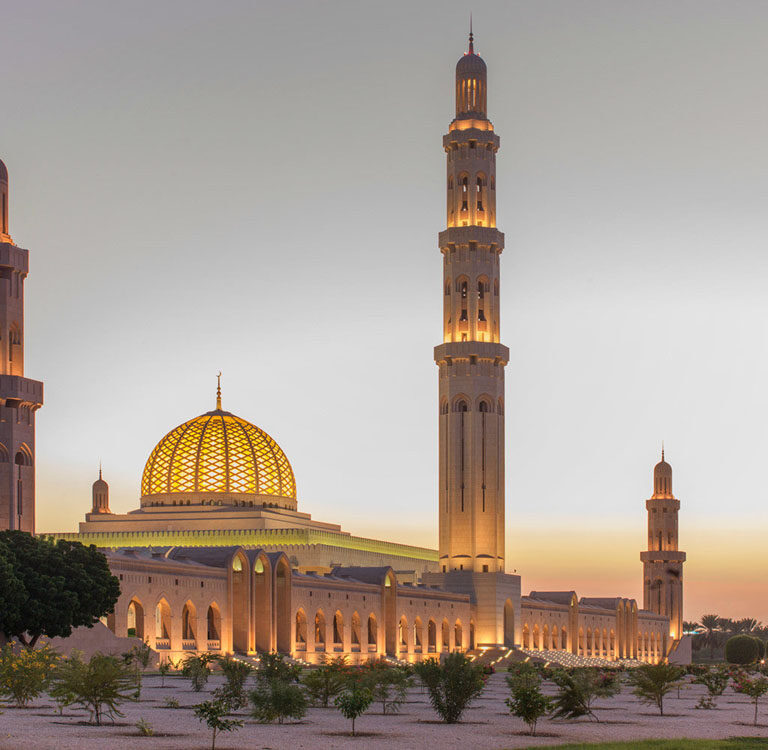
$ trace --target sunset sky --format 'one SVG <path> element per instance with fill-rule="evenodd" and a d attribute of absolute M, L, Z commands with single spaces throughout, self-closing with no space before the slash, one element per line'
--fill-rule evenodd
<path fill-rule="evenodd" d="M 114 512 L 137 508 L 142 467 L 155 443 L 178 423 L 214 407 L 216 373 L 223 370 L 224 407 L 270 432 L 286 452 L 297 476 L 299 508 L 357 535 L 437 546 L 437 373 L 431 350 L 441 339 L 441 261 L 436 235 L 445 225 L 445 165 L 441 139 L 453 115 L 453 72 L 467 42 L 466 2 L 237 2 L 0 2 L 3 29 L 0 150 L 11 177 L 11 235 L 32 253 L 26 289 L 26 376 L 44 380 L 46 402 L 37 419 L 38 531 L 71 531 L 90 507 L 90 488 L 102 460 Z M 523 589 L 576 589 L 579 594 L 641 596 L 640 550 L 646 545 L 645 503 L 663 439 L 679 499 L 687 620 L 709 612 L 768 620 L 768 526 L 765 469 L 768 452 L 768 116 L 766 2 L 570 0 L 473 4 L 476 50 L 489 65 L 489 115 L 502 142 L 497 159 L 498 225 L 507 235 L 502 262 L 502 340 L 512 351 L 506 374 L 507 566 L 523 575 Z"/>

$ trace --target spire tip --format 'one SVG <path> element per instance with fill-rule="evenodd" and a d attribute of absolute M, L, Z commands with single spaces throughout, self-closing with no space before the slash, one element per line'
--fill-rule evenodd
<path fill-rule="evenodd" d="M 217 376 L 217 386 L 216 407 L 217 411 L 222 409 L 221 393 L 221 387 L 220 380 L 222 374 L 220 370 Z"/>

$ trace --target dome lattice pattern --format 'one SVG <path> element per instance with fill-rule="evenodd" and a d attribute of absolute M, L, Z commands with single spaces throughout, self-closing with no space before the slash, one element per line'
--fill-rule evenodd
<path fill-rule="evenodd" d="M 254 425 L 228 412 L 216 410 L 187 421 L 170 432 L 157 444 L 147 460 L 142 478 L 141 496 L 170 493 L 247 493 L 285 497 L 296 500 L 295 478 L 288 459 L 275 441 L 265 432 Z"/>

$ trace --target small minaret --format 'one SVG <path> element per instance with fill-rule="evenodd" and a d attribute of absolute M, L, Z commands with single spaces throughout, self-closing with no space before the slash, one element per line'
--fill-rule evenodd
<path fill-rule="evenodd" d="M 683 634 L 683 564 L 687 554 L 678 550 L 678 512 L 681 504 L 672 493 L 672 468 L 665 460 L 663 446 L 661 461 L 654 467 L 654 485 L 652 497 L 646 501 L 648 516 L 648 550 L 640 553 L 644 569 L 644 609 L 667 616 L 670 622 L 670 638 L 673 642 L 679 640 Z"/>
<path fill-rule="evenodd" d="M 35 414 L 43 403 L 43 383 L 24 377 L 24 289 L 29 266 L 29 252 L 15 244 L 10 235 L 9 224 L 9 176 L 5 165 L 0 160 L 0 529 L 20 530 L 35 533 Z"/>
<path fill-rule="evenodd" d="M 109 487 L 107 482 L 103 480 L 102 473 L 102 469 L 100 464 L 99 471 L 99 478 L 93 483 L 92 490 L 92 498 L 93 502 L 91 514 L 112 514 L 109 505 Z"/>

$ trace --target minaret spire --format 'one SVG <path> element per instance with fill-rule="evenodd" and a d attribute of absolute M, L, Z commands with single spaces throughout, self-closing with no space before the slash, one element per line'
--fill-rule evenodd
<path fill-rule="evenodd" d="M 469 54 L 474 54 L 473 41 L 473 31 L 472 14 L 470 14 L 470 21 L 469 44 Z"/>
<path fill-rule="evenodd" d="M 218 410 L 222 410 L 221 389 L 220 381 L 222 373 L 220 371 L 217 376 L 217 386 L 216 409 Z"/>

